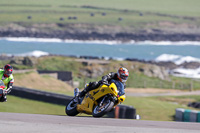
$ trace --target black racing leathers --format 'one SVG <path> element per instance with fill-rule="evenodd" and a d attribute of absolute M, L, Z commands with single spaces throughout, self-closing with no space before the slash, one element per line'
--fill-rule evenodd
<path fill-rule="evenodd" d="M 85 96 L 86 93 L 94 89 L 98 88 L 101 84 L 106 83 L 110 83 L 110 82 L 112 79 L 117 80 L 119 80 L 117 76 L 117 73 L 111 72 L 110 73 L 102 77 L 102 78 L 103 79 L 98 82 L 90 82 L 89 85 L 78 95 L 81 97 Z M 124 87 L 125 89 L 125 85 L 124 83 Z"/>

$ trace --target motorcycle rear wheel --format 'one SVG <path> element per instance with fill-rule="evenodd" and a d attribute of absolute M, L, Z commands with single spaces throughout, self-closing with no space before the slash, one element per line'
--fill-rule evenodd
<path fill-rule="evenodd" d="M 75 103 L 73 98 L 68 104 L 66 107 L 65 111 L 68 116 L 75 116 L 79 113 L 76 108 L 78 103 Z"/>
<path fill-rule="evenodd" d="M 101 117 L 107 113 L 113 108 L 114 104 L 114 102 L 110 100 L 105 101 L 108 103 L 104 104 L 103 103 L 103 108 L 101 105 L 101 107 L 98 105 L 95 107 L 92 113 L 93 117 Z"/>

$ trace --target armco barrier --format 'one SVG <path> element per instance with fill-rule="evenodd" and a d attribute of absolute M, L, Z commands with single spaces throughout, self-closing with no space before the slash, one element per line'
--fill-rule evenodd
<path fill-rule="evenodd" d="M 107 117 L 113 118 L 117 118 L 130 119 L 136 119 L 136 109 L 134 107 L 125 105 L 117 105 L 114 110 L 113 110 L 107 114 Z"/>
<path fill-rule="evenodd" d="M 183 121 L 186 122 L 190 122 L 190 118 L 191 110 L 185 110 L 183 114 Z"/>
<path fill-rule="evenodd" d="M 197 120 L 199 111 L 191 111 L 190 114 L 190 120 L 189 118 L 190 122 L 199 122 Z"/>
<path fill-rule="evenodd" d="M 179 108 L 176 109 L 175 119 L 176 121 L 191 122 L 200 122 L 200 111 L 191 110 Z"/>
<path fill-rule="evenodd" d="M 69 101 L 74 97 L 70 96 L 59 94 L 43 91 L 32 89 L 21 87 L 13 86 L 11 93 L 9 93 L 9 95 L 13 95 L 19 97 L 35 100 L 40 101 L 56 104 L 63 105 L 67 105 Z M 118 118 L 131 119 L 135 119 L 136 117 L 136 109 L 134 107 L 125 105 L 118 105 L 117 107 L 110 112 L 108 113 L 107 117 L 112 118 Z"/>
<path fill-rule="evenodd" d="M 183 119 L 183 115 L 184 109 L 180 108 L 177 108 L 176 111 L 175 117 L 175 121 L 182 121 Z"/>
<path fill-rule="evenodd" d="M 200 122 L 200 112 L 198 112 L 197 117 L 197 122 Z"/>
<path fill-rule="evenodd" d="M 62 105 L 66 105 L 73 97 L 65 95 L 59 94 L 48 92 L 32 89 L 25 88 L 21 87 L 13 86 L 11 93 L 9 93 L 9 95 L 13 95 L 19 97 L 35 100 L 51 103 L 56 104 Z"/>

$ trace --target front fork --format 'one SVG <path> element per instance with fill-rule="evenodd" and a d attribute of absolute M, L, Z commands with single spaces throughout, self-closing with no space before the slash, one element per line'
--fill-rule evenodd
<path fill-rule="evenodd" d="M 107 96 L 105 96 L 101 101 L 99 105 L 101 107 L 104 102 L 105 98 L 107 98 Z"/>
<path fill-rule="evenodd" d="M 115 103 L 116 102 L 118 101 L 117 98 L 110 94 L 108 95 L 106 95 L 101 101 L 99 105 L 100 106 L 102 106 L 106 98 L 107 99 L 108 98 Z"/>

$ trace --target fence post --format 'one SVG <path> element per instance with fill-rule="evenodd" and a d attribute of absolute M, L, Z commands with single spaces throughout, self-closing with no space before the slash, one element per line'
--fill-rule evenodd
<path fill-rule="evenodd" d="M 180 83 L 181 89 L 185 89 L 183 87 L 183 82 Z"/>
<path fill-rule="evenodd" d="M 191 79 L 190 86 L 190 91 L 193 91 L 193 81 Z"/>
<path fill-rule="evenodd" d="M 160 88 L 164 87 L 163 86 L 162 81 L 160 81 Z"/>
<path fill-rule="evenodd" d="M 172 89 L 175 89 L 175 82 L 173 80 L 172 85 Z"/>
<path fill-rule="evenodd" d="M 146 80 L 144 80 L 144 88 L 146 88 Z"/>

